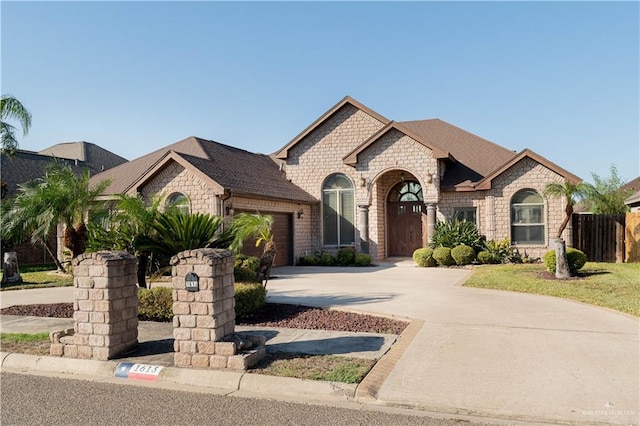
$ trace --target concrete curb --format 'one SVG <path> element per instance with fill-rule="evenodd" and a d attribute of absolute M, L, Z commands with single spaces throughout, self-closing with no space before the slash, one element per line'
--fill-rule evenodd
<path fill-rule="evenodd" d="M 230 392 L 242 391 L 267 397 L 279 396 L 292 397 L 311 397 L 325 401 L 345 402 L 355 400 L 356 385 L 336 382 L 326 382 L 265 375 L 236 371 L 167 367 L 163 367 L 156 383 L 167 383 Z M 0 370 L 11 370 L 32 373 L 53 373 L 96 378 L 101 379 L 116 379 L 115 374 L 119 361 L 103 361 L 45 356 L 0 352 Z M 122 379 L 126 380 L 139 381 L 132 379 Z"/>

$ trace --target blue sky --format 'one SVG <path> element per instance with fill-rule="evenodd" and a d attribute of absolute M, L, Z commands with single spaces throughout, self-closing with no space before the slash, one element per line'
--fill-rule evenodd
<path fill-rule="evenodd" d="M 529 148 L 589 181 L 593 172 L 607 177 L 612 163 L 626 180 L 640 176 L 639 3 L 633 2 L 190 2 L 1 2 L 2 45 L 1 92 L 16 95 L 34 115 L 31 133 L 19 140 L 22 149 L 39 150 L 60 142 L 86 140 L 131 159 L 192 135 L 267 154 L 279 149 L 347 94 L 388 118 L 399 121 L 439 118 L 515 151 Z"/>

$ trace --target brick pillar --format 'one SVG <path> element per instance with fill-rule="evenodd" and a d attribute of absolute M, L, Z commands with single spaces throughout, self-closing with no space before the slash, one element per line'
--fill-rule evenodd
<path fill-rule="evenodd" d="M 136 271 L 136 258 L 128 253 L 103 251 L 95 253 L 84 253 L 73 260 L 74 286 L 75 290 L 74 313 L 75 324 L 73 330 L 52 333 L 51 355 L 102 360 L 110 359 L 136 346 L 138 334 L 138 320 L 137 315 L 138 293 Z"/>
<path fill-rule="evenodd" d="M 214 355 L 234 355 L 235 348 L 231 347 L 224 349 L 222 343 L 216 348 L 215 342 L 220 342 L 225 335 L 234 333 L 235 327 L 235 308 L 233 267 L 234 259 L 231 253 L 220 249 L 198 249 L 179 253 L 171 259 L 173 280 L 174 342 L 174 365 L 179 366 L 193 366 L 202 367 L 217 366 L 226 367 L 226 356 L 223 365 Z M 186 276 L 191 273 L 196 274 L 198 281 L 198 288 L 194 292 L 187 289 Z"/>

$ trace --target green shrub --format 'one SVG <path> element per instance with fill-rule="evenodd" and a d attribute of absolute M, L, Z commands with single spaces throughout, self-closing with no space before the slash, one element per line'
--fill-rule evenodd
<path fill-rule="evenodd" d="M 434 249 L 426 247 L 428 248 L 420 248 L 415 250 L 413 254 L 413 259 L 418 266 L 425 267 L 433 267 L 437 266 L 437 262 L 433 257 Z"/>
<path fill-rule="evenodd" d="M 445 247 L 439 247 L 434 250 L 433 254 L 433 258 L 436 260 L 439 265 L 444 266 L 450 266 L 456 264 L 451 254 L 451 248 Z"/>
<path fill-rule="evenodd" d="M 266 288 L 261 283 L 236 283 L 234 287 L 235 289 L 235 310 L 237 318 L 244 318 L 252 316 L 254 313 L 265 305 L 267 292 Z"/>
<path fill-rule="evenodd" d="M 318 264 L 318 259 L 314 256 L 301 256 L 298 260 L 297 265 L 300 266 L 313 266 Z"/>
<path fill-rule="evenodd" d="M 247 256 L 243 254 L 239 254 L 236 258 L 234 266 L 239 266 L 250 269 L 254 272 L 258 272 L 258 268 L 260 267 L 260 259 L 254 256 Z"/>
<path fill-rule="evenodd" d="M 435 248 L 442 246 L 443 247 L 453 248 L 459 245 L 464 244 L 470 246 L 479 252 L 483 247 L 485 238 L 478 231 L 474 223 L 462 220 L 451 219 L 444 222 L 439 221 L 436 223 L 430 247 Z"/>
<path fill-rule="evenodd" d="M 235 282 L 253 283 L 257 283 L 256 276 L 256 271 L 246 267 L 240 266 L 234 268 L 234 278 Z"/>
<path fill-rule="evenodd" d="M 582 268 L 587 261 L 587 257 L 582 251 L 575 249 L 571 247 L 567 247 L 566 251 L 569 269 L 571 274 L 575 274 L 578 270 Z M 555 250 L 550 250 L 544 255 L 543 260 L 545 265 L 550 272 L 555 273 L 556 271 L 556 254 Z"/>
<path fill-rule="evenodd" d="M 370 255 L 365 253 L 356 253 L 354 262 L 356 266 L 368 266 L 372 263 L 372 259 Z"/>
<path fill-rule="evenodd" d="M 476 256 L 475 251 L 472 247 L 462 244 L 457 246 L 451 250 L 451 255 L 457 265 L 466 265 L 471 264 L 475 260 Z"/>
<path fill-rule="evenodd" d="M 355 249 L 351 247 L 347 247 L 339 250 L 336 255 L 336 260 L 338 264 L 343 265 L 350 265 L 354 263 L 356 254 Z"/>
<path fill-rule="evenodd" d="M 494 260 L 494 261 L 490 263 L 505 263 L 510 253 L 510 242 L 508 238 L 501 240 L 492 240 L 484 242 L 484 249 L 491 254 Z"/>
<path fill-rule="evenodd" d="M 478 261 L 483 264 L 495 264 L 500 263 L 499 259 L 493 254 L 486 250 L 478 253 L 477 258 Z"/>
<path fill-rule="evenodd" d="M 332 266 L 336 264 L 336 258 L 333 254 L 329 253 L 322 253 L 319 260 L 318 264 L 325 266 Z"/>
<path fill-rule="evenodd" d="M 139 320 L 147 321 L 168 322 L 172 320 L 173 316 L 173 292 L 172 288 L 166 287 L 157 287 L 149 290 L 141 287 L 138 291 L 138 316 Z"/>

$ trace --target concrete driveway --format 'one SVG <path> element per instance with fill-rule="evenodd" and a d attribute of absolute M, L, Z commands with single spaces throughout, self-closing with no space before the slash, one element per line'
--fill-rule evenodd
<path fill-rule="evenodd" d="M 419 268 L 407 259 L 370 268 L 285 267 L 274 269 L 275 278 L 268 282 L 269 300 L 275 302 L 337 307 L 424 320 L 425 324 L 400 359 L 378 392 L 378 400 L 433 410 L 538 422 L 639 424 L 639 323 L 636 318 L 612 311 L 552 297 L 461 287 L 472 272 L 464 269 Z"/>

